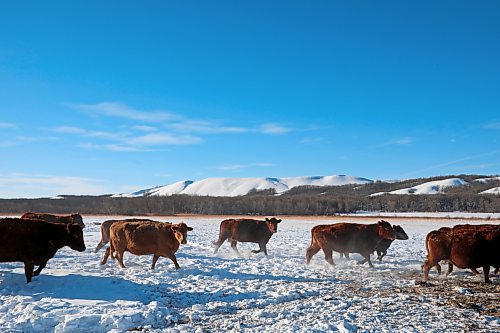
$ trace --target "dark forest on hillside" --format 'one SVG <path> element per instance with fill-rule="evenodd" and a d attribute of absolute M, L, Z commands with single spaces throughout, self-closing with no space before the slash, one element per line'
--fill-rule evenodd
<path fill-rule="evenodd" d="M 403 212 L 451 212 L 455 211 L 500 213 L 500 195 L 478 194 L 480 192 L 500 185 L 500 181 L 495 180 L 485 183 L 472 181 L 483 176 L 472 176 L 462 175 L 456 176 L 468 181 L 471 185 L 449 188 L 443 194 L 427 195 L 397 195 L 387 194 L 374 196 L 369 195 L 378 192 L 386 192 L 417 185 L 425 182 L 453 177 L 454 176 L 415 179 L 389 183 L 385 182 L 378 182 L 362 185 L 352 185 L 321 187 L 306 186 L 294 188 L 280 195 L 276 195 L 273 191 L 253 191 L 244 196 L 234 197 L 219 197 L 176 195 L 165 197 L 154 196 L 131 198 L 114 198 L 110 196 L 64 196 L 64 199 L 0 199 L 0 212 L 18 214 L 30 211 L 36 212 L 97 214 L 116 215 L 166 215 L 183 214 L 234 215 L 308 215 L 329 216 L 360 211 Z"/>

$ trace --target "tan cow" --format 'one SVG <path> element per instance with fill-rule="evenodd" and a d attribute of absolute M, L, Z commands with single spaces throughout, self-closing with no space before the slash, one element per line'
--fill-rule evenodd
<path fill-rule="evenodd" d="M 107 249 L 101 264 L 105 264 L 110 254 L 118 261 L 120 267 L 125 268 L 123 261 L 123 257 L 125 250 L 136 255 L 144 255 L 153 254 L 151 269 L 154 269 L 156 263 L 160 256 L 168 258 L 172 260 L 176 269 L 180 269 L 175 254 L 178 249 L 180 244 L 187 244 L 187 232 L 193 230 L 184 223 L 174 224 L 170 224 L 159 222 L 125 222 L 112 224 L 110 228 L 110 245 Z"/>
<path fill-rule="evenodd" d="M 110 227 L 115 223 L 130 222 L 159 222 L 148 219 L 144 219 L 130 218 L 132 219 L 116 220 L 110 220 L 104 221 L 101 225 L 101 239 L 99 243 L 98 243 L 94 252 L 98 252 L 101 248 L 109 242 Z M 167 223 L 169 222 L 164 222 Z"/>

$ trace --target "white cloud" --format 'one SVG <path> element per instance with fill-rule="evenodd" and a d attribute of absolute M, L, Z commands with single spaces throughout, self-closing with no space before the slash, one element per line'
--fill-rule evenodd
<path fill-rule="evenodd" d="M 176 136 L 166 133 L 154 133 L 132 138 L 127 140 L 127 143 L 131 145 L 144 146 L 167 145 L 180 145 L 197 144 L 202 142 L 201 138 L 190 135 L 184 135 Z"/>
<path fill-rule="evenodd" d="M 11 123 L 1 122 L 0 123 L 0 128 L 7 129 L 13 129 L 17 128 L 17 125 Z"/>
<path fill-rule="evenodd" d="M 261 125 L 258 130 L 260 132 L 266 134 L 278 135 L 285 134 L 293 130 L 292 128 L 287 127 L 277 124 L 271 123 L 268 123 Z"/>
<path fill-rule="evenodd" d="M 484 125 L 483 127 L 489 129 L 500 129 L 500 121 L 494 121 Z"/>
<path fill-rule="evenodd" d="M 9 174 L 5 175 L 0 175 L 0 198 L 20 198 L 51 197 L 61 194 L 84 195 L 96 195 L 108 193 L 103 185 L 103 180 L 80 177 L 57 176 L 51 175 L 37 175 L 15 174 Z"/>
<path fill-rule="evenodd" d="M 52 129 L 56 132 L 58 133 L 71 134 L 83 134 L 87 133 L 87 131 L 81 128 L 70 126 L 58 126 Z"/>
<path fill-rule="evenodd" d="M 250 168 L 255 167 L 270 167 L 274 166 L 273 164 L 269 163 L 252 163 L 250 164 L 228 164 L 222 165 L 217 167 L 218 170 L 223 171 L 233 171 Z"/>
<path fill-rule="evenodd" d="M 153 132 L 157 130 L 157 128 L 150 126 L 143 125 L 139 125 L 137 126 L 133 126 L 132 129 L 133 129 L 144 132 Z"/>
<path fill-rule="evenodd" d="M 383 147 L 388 146 L 403 145 L 407 145 L 413 143 L 415 140 L 413 138 L 409 137 L 403 137 L 405 138 L 400 138 L 394 139 L 378 145 L 372 146 L 373 147 Z"/>
<path fill-rule="evenodd" d="M 178 122 L 166 125 L 168 128 L 176 131 L 189 133 L 193 132 L 202 133 L 244 133 L 250 130 L 240 127 L 224 126 L 216 122 L 204 121 L 188 120 L 186 121 Z"/>
<path fill-rule="evenodd" d="M 100 102 L 102 103 L 90 104 L 80 104 L 73 106 L 81 110 L 108 116 L 120 117 L 135 120 L 154 123 L 159 122 L 174 120 L 181 118 L 179 115 L 165 111 L 148 111 L 138 110 L 121 103 L 113 102 Z"/>

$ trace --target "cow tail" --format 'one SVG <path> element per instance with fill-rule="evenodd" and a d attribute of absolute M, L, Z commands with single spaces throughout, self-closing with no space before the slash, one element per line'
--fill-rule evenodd
<path fill-rule="evenodd" d="M 311 231 L 311 242 L 310 247 L 313 247 L 314 245 L 319 246 L 318 243 L 318 242 L 315 237 L 315 228 L 312 228 Z"/>
<path fill-rule="evenodd" d="M 223 221 L 220 223 L 219 234 L 218 238 L 217 240 L 212 242 L 212 244 L 216 246 L 218 245 L 220 240 L 223 235 L 222 236 L 223 229 L 223 225 L 225 221 Z"/>

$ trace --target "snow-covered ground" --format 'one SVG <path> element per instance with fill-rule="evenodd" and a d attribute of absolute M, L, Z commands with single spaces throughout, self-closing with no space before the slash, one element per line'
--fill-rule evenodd
<path fill-rule="evenodd" d="M 334 257 L 335 267 L 327 266 L 321 251 L 314 257 L 309 267 L 305 265 L 304 255 L 310 241 L 310 229 L 317 224 L 336 223 L 340 220 L 297 218 L 285 218 L 268 244 L 269 257 L 249 253 L 257 244 L 238 244 L 243 257 L 236 256 L 226 242 L 214 256 L 212 243 L 217 237 L 221 217 L 156 218 L 163 221 L 184 221 L 195 229 L 189 235 L 187 245 L 181 247 L 177 254 L 181 269 L 176 271 L 170 259 L 160 258 L 154 271 L 150 270 L 151 256 L 125 255 L 125 269 L 120 269 L 112 259 L 104 267 L 99 264 L 104 251 L 93 253 L 100 236 L 98 223 L 115 217 L 85 216 L 85 237 L 87 249 L 83 254 L 65 248 L 61 249 L 44 270 L 32 283 L 26 285 L 22 263 L 0 263 L 0 332 L 123 332 L 129 330 L 152 332 L 334 332 L 500 332 L 500 276 L 492 276 L 493 285 L 485 285 L 482 278 L 458 269 L 448 278 L 438 277 L 433 270 L 431 285 L 421 285 L 420 266 L 425 257 L 424 240 L 428 231 L 460 222 L 441 220 L 386 220 L 404 227 L 410 240 L 394 242 L 382 262 L 374 261 L 375 268 L 357 264 L 358 254 L 351 255 L 351 261 Z M 366 217 L 364 222 L 376 222 L 375 218 Z M 344 217 L 344 221 L 359 222 L 353 219 Z"/>

